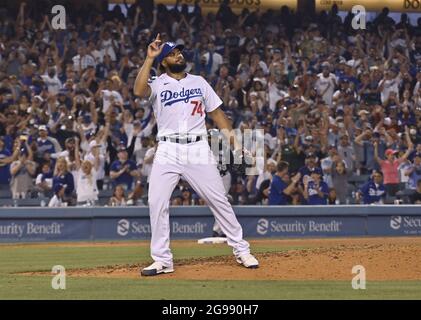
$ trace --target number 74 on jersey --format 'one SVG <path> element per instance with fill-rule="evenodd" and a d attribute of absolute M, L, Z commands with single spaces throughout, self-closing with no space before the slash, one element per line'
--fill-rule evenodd
<path fill-rule="evenodd" d="M 204 114 L 203 108 L 202 106 L 202 102 L 200 101 L 191 101 L 190 103 L 194 105 L 193 111 L 192 111 L 191 115 L 194 116 L 196 114 L 200 114 L 201 118 Z"/>

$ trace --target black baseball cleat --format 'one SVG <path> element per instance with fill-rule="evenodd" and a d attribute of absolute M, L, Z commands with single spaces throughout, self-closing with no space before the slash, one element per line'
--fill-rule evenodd
<path fill-rule="evenodd" d="M 141 275 L 144 276 L 154 276 L 165 273 L 170 273 L 174 272 L 174 270 L 173 266 L 165 266 L 160 262 L 154 262 L 149 266 L 141 270 Z"/>
<path fill-rule="evenodd" d="M 216 231 L 213 231 L 212 237 L 219 237 L 226 238 L 226 235 L 224 233 L 220 233 Z"/>

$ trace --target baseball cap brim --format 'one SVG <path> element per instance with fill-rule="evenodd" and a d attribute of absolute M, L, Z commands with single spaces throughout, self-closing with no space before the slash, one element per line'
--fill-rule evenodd
<path fill-rule="evenodd" d="M 385 155 L 394 155 L 398 153 L 399 151 L 391 149 L 387 149 L 385 152 Z"/>

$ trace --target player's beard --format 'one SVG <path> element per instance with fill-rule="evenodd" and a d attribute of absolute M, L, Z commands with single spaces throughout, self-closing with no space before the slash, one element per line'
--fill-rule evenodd
<path fill-rule="evenodd" d="M 186 63 L 184 60 L 183 62 L 175 64 L 170 65 L 169 63 L 168 68 L 168 70 L 172 73 L 179 73 L 183 72 L 186 68 Z"/>

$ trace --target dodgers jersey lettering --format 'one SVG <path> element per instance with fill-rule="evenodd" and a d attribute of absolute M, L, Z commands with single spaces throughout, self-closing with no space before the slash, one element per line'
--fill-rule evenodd
<path fill-rule="evenodd" d="M 221 105 L 222 101 L 212 88 L 203 77 L 194 75 L 188 73 L 184 79 L 176 80 L 165 73 L 149 82 L 151 89 L 151 99 L 158 128 L 158 137 L 177 135 L 207 135 L 205 123 L 206 112 L 211 112 Z"/>

